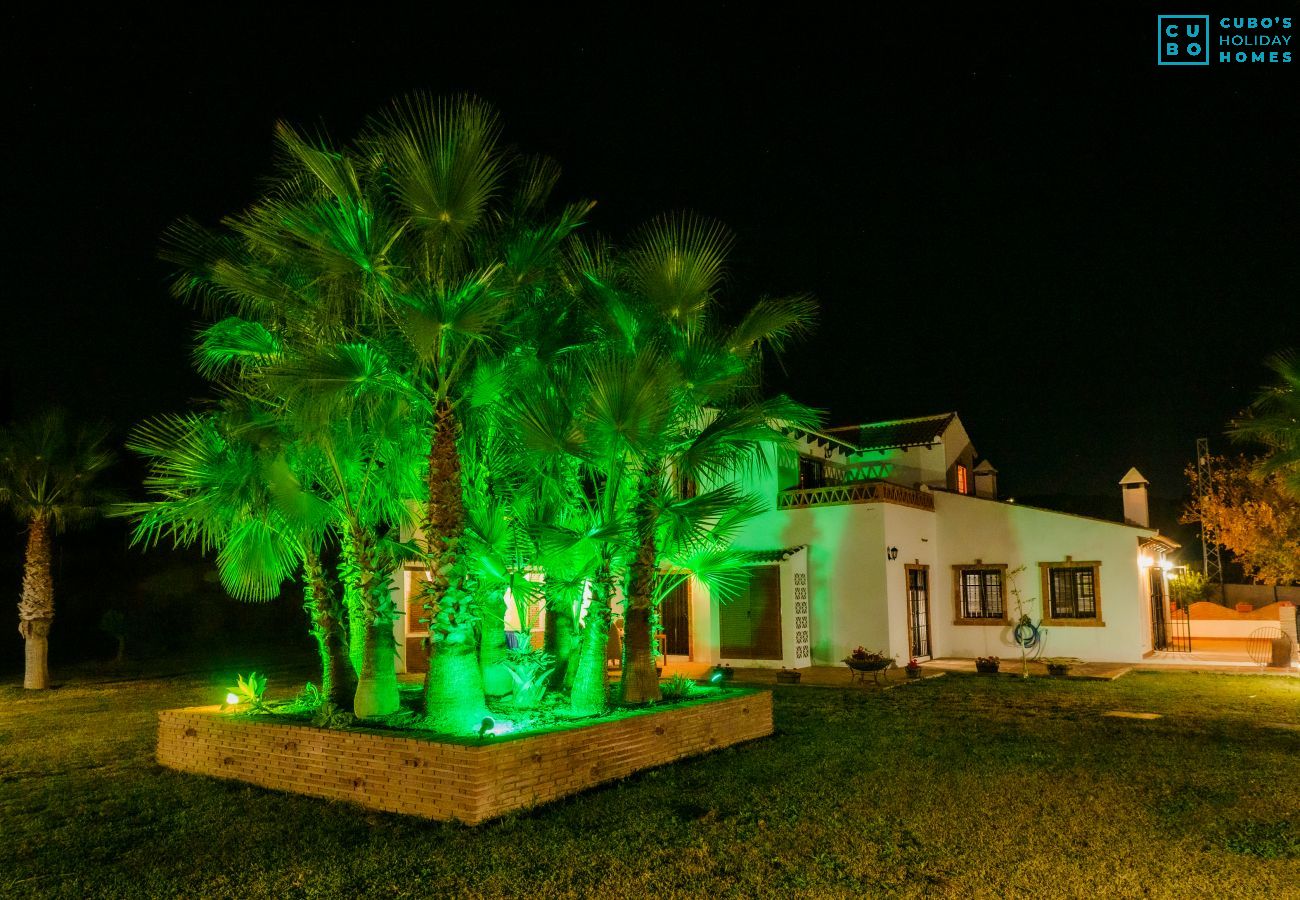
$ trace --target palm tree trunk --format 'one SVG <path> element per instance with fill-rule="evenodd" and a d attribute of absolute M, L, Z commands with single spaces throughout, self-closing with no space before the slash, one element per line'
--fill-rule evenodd
<path fill-rule="evenodd" d="M 390 623 L 375 620 L 368 624 L 365 633 L 362 671 L 358 679 L 352 711 L 360 719 L 390 715 L 400 709 L 400 695 L 398 691 L 395 668 L 395 647 Z"/>
<path fill-rule="evenodd" d="M 392 631 L 392 623 L 389 572 L 379 570 L 371 537 L 354 521 L 351 526 L 355 559 L 353 570 L 356 581 L 355 588 L 362 601 L 365 626 L 361 667 L 354 697 L 353 712 L 359 719 L 388 715 L 401 708 L 394 663 L 395 641 Z"/>
<path fill-rule="evenodd" d="M 425 707 L 428 718 L 456 730 L 476 727 L 487 709 L 478 650 L 479 635 L 473 601 L 466 587 L 459 545 L 465 526 L 462 475 L 457 446 L 458 426 L 452 407 L 444 402 L 438 406 L 428 460 L 428 498 L 425 526 L 426 549 L 430 562 L 430 576 L 425 585 L 424 606 L 431 636 L 430 663 L 425 682 Z"/>
<path fill-rule="evenodd" d="M 514 684 L 505 663 L 508 648 L 504 626 L 506 607 L 504 592 L 494 592 L 482 600 L 481 625 L 481 636 L 479 652 L 480 666 L 485 694 L 489 697 L 501 697 L 511 693 Z"/>
<path fill-rule="evenodd" d="M 335 616 L 336 602 L 325 578 L 322 564 L 318 554 L 309 548 L 304 557 L 304 576 L 307 601 L 304 605 L 311 619 L 311 632 L 317 644 L 321 670 L 321 694 L 325 701 L 337 707 L 347 707 L 350 695 L 349 684 L 353 679 L 347 677 L 340 664 L 340 633 L 339 624 Z"/>
<path fill-rule="evenodd" d="M 571 683 L 572 673 L 571 660 L 575 655 L 578 645 L 577 635 L 572 613 L 573 604 L 564 597 L 548 597 L 545 625 L 544 642 L 544 649 L 555 657 L 556 665 L 549 679 L 551 690 L 559 689 Z"/>
<path fill-rule="evenodd" d="M 573 667 L 573 678 L 570 694 L 570 712 L 578 717 L 604 714 L 608 705 L 606 668 L 607 646 L 611 619 L 609 565 L 607 561 L 598 576 L 592 580 L 591 589 L 592 593 L 579 638 L 576 663 Z"/>
<path fill-rule="evenodd" d="M 48 652 L 48 639 L 54 615 L 54 603 L 51 564 L 51 539 L 48 519 L 37 515 L 29 523 L 21 599 L 18 606 L 20 620 L 19 631 L 25 641 L 25 664 L 24 689 L 49 689 Z"/>
<path fill-rule="evenodd" d="M 425 698 L 426 715 L 431 726 L 441 730 L 460 732 L 476 730 L 487 713 L 483 680 L 472 627 L 459 631 L 454 631 L 436 643 L 430 657 L 430 667 L 426 681 Z"/>
<path fill-rule="evenodd" d="M 347 655 L 354 677 L 359 676 L 362 668 L 366 630 L 366 621 L 364 603 L 356 587 L 359 581 L 355 572 L 356 564 L 355 543 L 348 528 L 344 526 L 341 530 L 340 567 L 343 577 L 345 610 L 347 625 Z"/>
<path fill-rule="evenodd" d="M 651 632 L 654 592 L 654 576 L 657 559 L 655 536 L 656 523 L 648 497 L 639 503 L 637 509 L 639 541 L 636 553 L 630 566 L 627 587 L 621 683 L 621 701 L 630 704 L 640 704 L 660 700 L 660 692 Z"/>

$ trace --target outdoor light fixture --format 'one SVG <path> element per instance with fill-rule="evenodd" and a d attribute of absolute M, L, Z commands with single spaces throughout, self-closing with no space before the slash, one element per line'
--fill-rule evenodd
<path fill-rule="evenodd" d="M 482 721 L 479 728 L 479 737 L 482 738 L 493 733 L 495 726 L 495 720 L 491 717 L 485 717 Z"/>
<path fill-rule="evenodd" d="M 896 546 L 892 546 L 887 549 L 887 553 L 888 559 L 892 561 L 897 559 L 898 553 L 898 549 Z"/>
<path fill-rule="evenodd" d="M 239 697 L 233 692 L 226 695 L 226 705 L 231 706 L 238 705 L 239 701 Z"/>

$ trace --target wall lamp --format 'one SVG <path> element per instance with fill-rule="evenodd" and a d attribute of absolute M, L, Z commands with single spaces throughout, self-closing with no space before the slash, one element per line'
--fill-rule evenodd
<path fill-rule="evenodd" d="M 896 560 L 898 555 L 898 549 L 895 545 L 887 548 L 887 556 L 890 561 Z"/>

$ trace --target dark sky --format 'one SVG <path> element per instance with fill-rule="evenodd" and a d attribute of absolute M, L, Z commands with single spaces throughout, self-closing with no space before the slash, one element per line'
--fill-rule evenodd
<path fill-rule="evenodd" d="M 1155 67 L 1155 11 L 1138 3 L 1081 12 L 1068 21 L 983 10 L 964 17 L 909 4 L 853 17 L 833 10 L 760 18 L 744 3 L 691 12 L 650 4 L 628 18 L 496 15 L 460 20 L 427 3 L 419 11 L 276 19 L 214 7 L 207 18 L 7 20 L 2 41 L 6 110 L 3 265 L 5 416 L 56 401 L 126 427 L 145 416 L 180 408 L 201 388 L 186 367 L 195 315 L 168 296 L 156 252 L 163 227 L 186 213 L 210 222 L 249 203 L 269 169 L 272 123 L 281 118 L 351 136 L 365 115 L 403 91 L 475 92 L 500 108 L 512 143 L 556 157 L 566 169 L 561 195 L 597 199 L 596 227 L 616 236 L 658 212 L 687 207 L 727 222 L 738 236 L 730 289 L 737 302 L 764 293 L 812 291 L 822 303 L 818 335 L 791 353 L 773 385 L 828 410 L 831 425 L 957 409 L 1009 493 L 1111 493 L 1128 465 L 1139 465 L 1160 495 L 1176 496 L 1197 435 L 1215 438 L 1264 380 L 1263 357 L 1300 343 L 1296 64 L 1178 69 Z"/>

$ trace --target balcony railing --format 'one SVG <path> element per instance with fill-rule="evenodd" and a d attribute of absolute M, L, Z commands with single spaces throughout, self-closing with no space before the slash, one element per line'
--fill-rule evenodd
<path fill-rule="evenodd" d="M 888 503 L 926 510 L 934 510 L 933 494 L 885 482 L 876 481 L 849 483 L 827 487 L 803 489 L 798 488 L 781 491 L 778 496 L 778 509 L 792 509 L 818 506 L 865 503 Z"/>

